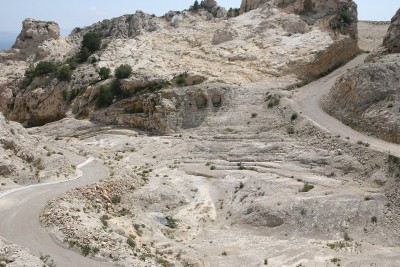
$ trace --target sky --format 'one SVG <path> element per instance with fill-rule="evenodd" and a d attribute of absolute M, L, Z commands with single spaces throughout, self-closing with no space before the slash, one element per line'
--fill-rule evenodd
<path fill-rule="evenodd" d="M 188 8 L 195 0 L 90 0 L 19 0 L 11 0 L 1 6 L 0 13 L 0 43 L 3 39 L 1 33 L 10 32 L 16 34 L 20 32 L 22 25 L 22 21 L 26 18 L 33 18 L 37 20 L 45 20 L 56 21 L 60 25 L 63 35 L 67 35 L 73 28 L 87 26 L 101 20 L 134 13 L 137 9 L 148 13 L 160 16 L 171 10 L 182 10 Z M 359 16 L 359 20 L 390 20 L 400 6 L 399 0 L 354 0 L 358 4 Z M 240 6 L 241 0 L 217 0 L 218 4 L 227 8 Z"/>

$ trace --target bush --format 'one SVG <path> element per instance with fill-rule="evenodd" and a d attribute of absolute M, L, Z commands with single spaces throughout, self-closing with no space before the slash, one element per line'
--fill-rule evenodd
<path fill-rule="evenodd" d="M 293 121 L 297 119 L 298 117 L 298 113 L 294 112 L 296 113 L 293 113 L 291 117 L 291 121 Z"/>
<path fill-rule="evenodd" d="M 129 238 L 128 236 L 127 243 L 133 250 L 136 246 L 136 242 L 135 242 L 133 237 L 131 235 Z"/>
<path fill-rule="evenodd" d="M 96 107 L 99 108 L 107 107 L 111 105 L 113 101 L 114 97 L 109 87 L 110 86 L 104 85 L 102 87 L 101 85 L 97 98 L 96 103 Z"/>
<path fill-rule="evenodd" d="M 126 64 L 122 64 L 124 65 L 120 65 L 115 71 L 115 77 L 118 79 L 124 79 L 129 77 L 132 73 L 132 67 Z"/>
<path fill-rule="evenodd" d="M 301 190 L 300 188 L 300 192 L 308 192 L 315 187 L 313 186 L 315 185 L 311 185 L 307 183 L 306 182 Z"/>
<path fill-rule="evenodd" d="M 47 74 L 49 74 L 53 73 L 57 71 L 57 64 L 56 64 L 52 62 L 44 61 L 40 61 L 42 62 L 39 62 L 34 71 L 34 75 L 35 77 Z"/>
<path fill-rule="evenodd" d="M 167 216 L 166 218 L 167 222 L 167 226 L 172 229 L 173 229 L 177 228 L 177 224 L 176 219 L 175 219 L 171 216 Z"/>
<path fill-rule="evenodd" d="M 56 63 L 45 61 L 40 61 L 34 68 L 32 64 L 25 72 L 25 77 L 21 83 L 20 86 L 21 88 L 25 88 L 29 86 L 34 78 L 39 76 L 52 74 L 56 73 L 58 69 L 58 65 Z"/>
<path fill-rule="evenodd" d="M 82 44 L 82 48 L 87 48 L 90 53 L 92 54 L 97 51 L 100 50 L 101 44 L 101 34 L 91 32 L 86 34 L 83 37 Z"/>
<path fill-rule="evenodd" d="M 88 58 L 89 58 L 91 54 L 88 48 L 84 47 L 82 47 L 78 55 L 79 61 L 83 63 L 84 62 L 86 62 Z"/>
<path fill-rule="evenodd" d="M 101 80 L 105 80 L 109 78 L 111 73 L 111 70 L 110 69 L 106 67 L 102 67 L 102 69 L 101 67 L 99 71 L 99 75 L 101 79 Z"/>
<path fill-rule="evenodd" d="M 71 69 L 74 70 L 78 67 L 78 62 L 76 57 L 72 57 L 68 59 L 67 59 L 65 63 L 68 64 Z"/>
<path fill-rule="evenodd" d="M 72 77 L 73 72 L 71 68 L 67 65 L 63 65 L 58 71 L 58 72 L 57 76 L 58 80 L 63 81 L 70 81 Z"/>
<path fill-rule="evenodd" d="M 114 195 L 111 200 L 113 204 L 119 204 L 121 201 L 121 196 L 119 195 Z"/>
<path fill-rule="evenodd" d="M 91 248 L 89 245 L 82 245 L 81 247 L 81 251 L 84 256 L 88 256 L 90 254 Z"/>

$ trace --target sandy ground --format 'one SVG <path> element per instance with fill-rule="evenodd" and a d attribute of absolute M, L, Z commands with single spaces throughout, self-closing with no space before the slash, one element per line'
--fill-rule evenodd
<path fill-rule="evenodd" d="M 369 22 L 359 22 L 358 24 L 359 38 L 359 45 L 360 49 L 362 49 L 366 51 L 371 51 L 375 49 L 379 46 L 382 45 L 383 39 L 389 27 L 389 23 L 384 23 L 380 24 Z"/>

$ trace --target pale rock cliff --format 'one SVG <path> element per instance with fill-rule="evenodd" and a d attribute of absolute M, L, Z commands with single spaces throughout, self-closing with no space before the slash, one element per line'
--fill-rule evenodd
<path fill-rule="evenodd" d="M 383 46 L 387 48 L 390 53 L 400 53 L 400 9 L 399 9 L 394 16 L 391 21 L 391 24 L 388 31 L 386 36 L 385 37 L 383 42 Z"/>
<path fill-rule="evenodd" d="M 37 21 L 33 19 L 29 18 L 23 21 L 23 25 L 22 30 L 12 48 L 17 49 L 25 56 L 34 55 L 37 51 L 38 46 L 47 40 L 52 39 L 56 40 L 60 38 L 60 28 L 58 24 L 54 22 Z"/>
<path fill-rule="evenodd" d="M 36 48 L 36 59 L 62 62 L 78 53 L 83 35 L 89 32 L 96 32 L 102 35 L 102 48 L 91 57 L 97 59 L 91 64 L 87 63 L 78 65 L 70 82 L 59 82 L 52 77 L 45 76 L 36 78 L 28 88 L 20 89 L 15 81 L 21 80 L 24 71 L 32 61 L 20 64 L 16 71 L 16 61 L 9 59 L 0 62 L 7 76 L 0 75 L 0 110 L 9 118 L 30 125 L 39 125 L 65 117 L 72 114 L 91 118 L 95 120 L 104 121 L 164 132 L 171 128 L 172 124 L 159 117 L 151 116 L 145 119 L 132 119 L 130 115 L 121 115 L 121 110 L 133 110 L 144 101 L 150 103 L 154 98 L 153 94 L 136 95 L 119 103 L 119 99 L 115 99 L 112 106 L 105 112 L 96 109 L 95 102 L 96 96 L 104 82 L 100 82 L 97 72 L 100 67 L 109 67 L 112 71 L 122 64 L 129 64 L 133 69 L 131 80 L 138 85 L 151 81 L 171 81 L 180 74 L 195 71 L 201 82 L 235 85 L 251 82 L 259 82 L 285 77 L 290 79 L 311 80 L 328 70 L 347 61 L 358 52 L 356 23 L 357 17 L 356 5 L 351 1 L 326 0 L 309 3 L 272 1 L 234 18 L 228 18 L 224 9 L 219 7 L 214 0 L 203 2 L 208 6 L 197 11 L 168 12 L 161 18 L 138 11 L 134 14 L 103 21 L 82 29 L 77 28 L 66 38 L 56 38 L 48 39 L 49 34 L 45 31 L 42 43 Z M 77 98 L 67 100 L 65 96 L 77 91 L 81 92 Z M 197 90 L 191 83 L 185 82 L 188 95 L 191 90 Z M 159 113 L 167 115 L 169 111 L 158 108 Z M 40 28 L 41 22 L 33 28 Z M 106 118 L 111 112 L 113 117 Z M 204 91 L 207 85 L 203 85 Z"/>

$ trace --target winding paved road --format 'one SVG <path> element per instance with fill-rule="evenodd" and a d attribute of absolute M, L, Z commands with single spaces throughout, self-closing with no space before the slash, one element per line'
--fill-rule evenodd
<path fill-rule="evenodd" d="M 384 141 L 380 139 L 358 132 L 347 126 L 335 118 L 327 114 L 322 108 L 320 103 L 323 96 L 327 94 L 334 84 L 338 76 L 346 72 L 347 70 L 363 63 L 367 55 L 363 54 L 350 61 L 343 67 L 339 68 L 329 75 L 313 82 L 299 89 L 299 91 L 295 97 L 295 101 L 303 115 L 307 117 L 319 127 L 331 133 L 340 135 L 343 138 L 349 137 L 351 141 L 355 143 L 359 141 L 362 141 L 370 144 L 370 148 L 377 151 L 392 154 L 400 157 L 400 145 Z"/>
<path fill-rule="evenodd" d="M 48 201 L 53 199 L 69 190 L 87 185 L 106 177 L 108 170 L 101 164 L 89 159 L 82 164 L 77 166 L 77 171 L 78 177 L 74 180 L 60 183 L 41 184 L 7 192 L 0 194 L 0 235 L 9 241 L 27 248 L 33 253 L 38 256 L 43 255 L 50 255 L 57 267 L 87 267 L 91 267 L 116 266 L 109 263 L 101 262 L 83 256 L 77 252 L 65 248 L 56 242 L 51 236 L 41 225 L 39 220 L 39 216 L 46 206 Z"/>

